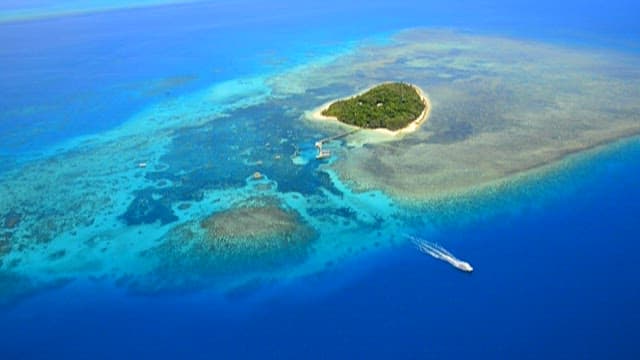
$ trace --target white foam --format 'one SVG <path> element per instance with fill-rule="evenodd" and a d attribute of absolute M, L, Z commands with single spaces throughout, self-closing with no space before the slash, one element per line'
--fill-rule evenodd
<path fill-rule="evenodd" d="M 423 239 L 407 235 L 407 236 L 418 249 L 418 250 L 435 258 L 446 262 L 458 269 L 465 272 L 472 272 L 473 268 L 468 262 L 461 260 L 457 258 L 451 253 L 439 244 L 433 243 Z"/>

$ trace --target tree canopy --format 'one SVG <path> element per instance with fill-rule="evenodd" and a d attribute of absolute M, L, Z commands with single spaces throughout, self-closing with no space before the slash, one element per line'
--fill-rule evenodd
<path fill-rule="evenodd" d="M 323 111 L 322 115 L 335 117 L 340 121 L 344 123 L 370 129 L 381 128 L 396 130 L 403 128 L 418 118 L 425 108 L 425 105 L 414 87 L 404 83 L 386 83 L 377 86 L 362 94 L 349 99 L 336 101 Z"/>

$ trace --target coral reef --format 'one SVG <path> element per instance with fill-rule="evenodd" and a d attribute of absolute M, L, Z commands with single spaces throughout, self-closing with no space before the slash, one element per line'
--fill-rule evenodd
<path fill-rule="evenodd" d="M 637 56 L 612 52 L 596 52 L 517 40 L 467 35 L 443 31 L 416 29 L 400 33 L 392 45 L 368 47 L 324 66 L 274 77 L 271 81 L 275 93 L 288 94 L 304 89 L 302 95 L 338 93 L 330 97 L 352 93 L 385 79 L 409 82 L 426 89 L 433 105 L 428 122 L 400 141 L 357 148 L 360 143 L 372 143 L 358 138 L 367 135 L 361 132 L 348 137 L 347 141 L 357 147 L 344 152 L 332 166 L 342 178 L 358 190 L 382 189 L 396 199 L 414 203 L 423 203 L 439 198 L 452 196 L 510 178 L 515 174 L 529 171 L 562 159 L 568 155 L 623 138 L 640 134 L 640 108 L 636 100 L 640 94 L 640 74 Z M 315 105 L 324 103 L 327 96 L 317 96 Z"/>
<path fill-rule="evenodd" d="M 172 222 L 178 219 L 169 206 L 166 205 L 163 201 L 154 199 L 153 194 L 149 191 L 141 191 L 134 199 L 129 206 L 124 214 L 119 217 L 129 225 L 150 224 L 159 221 L 164 225 Z"/>
<path fill-rule="evenodd" d="M 188 284 L 192 285 L 216 275 L 227 275 L 274 269 L 301 262 L 307 257 L 316 234 L 295 211 L 283 208 L 276 199 L 253 199 L 230 209 L 215 213 L 199 221 L 189 222 L 175 228 L 167 235 L 162 244 L 143 255 L 159 259 L 159 265 L 152 274 L 158 288 L 168 287 L 172 288 L 179 284 Z"/>
<path fill-rule="evenodd" d="M 12 229 L 16 227 L 20 222 L 22 218 L 21 214 L 17 213 L 17 212 L 12 210 L 8 213 L 4 215 L 4 227 L 7 229 Z"/>

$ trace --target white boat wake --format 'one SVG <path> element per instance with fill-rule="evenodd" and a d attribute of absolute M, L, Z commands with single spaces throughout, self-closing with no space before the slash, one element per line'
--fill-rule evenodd
<path fill-rule="evenodd" d="M 465 272 L 472 272 L 473 268 L 468 262 L 461 260 L 457 258 L 452 254 L 441 246 L 423 239 L 408 235 L 404 235 L 411 240 L 418 250 L 435 258 L 446 262 L 458 269 Z"/>

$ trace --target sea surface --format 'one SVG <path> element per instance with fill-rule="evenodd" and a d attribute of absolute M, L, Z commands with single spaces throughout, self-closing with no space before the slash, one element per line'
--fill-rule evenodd
<path fill-rule="evenodd" d="M 440 1 L 206 1 L 196 2 L 46 1 L 9 1 L 0 5 L 0 353 L 2 359 L 43 358 L 274 358 L 424 358 L 640 359 L 640 333 L 640 139 L 636 136 L 640 110 L 633 100 L 640 67 L 640 6 L 631 1 L 463 1 L 452 4 Z M 517 76 L 496 67 L 516 63 L 518 54 L 568 54 L 584 71 L 576 77 L 633 89 L 627 98 L 605 104 L 603 116 L 631 119 L 613 131 L 545 163 L 467 197 L 435 205 L 423 199 L 404 200 L 387 190 L 353 185 L 332 163 L 355 152 L 346 140 L 330 143 L 335 156 L 329 163 L 315 162 L 313 142 L 337 133 L 304 120 L 304 112 L 332 99 L 347 95 L 383 76 L 367 74 L 357 61 L 370 52 L 391 52 L 416 38 L 436 44 L 464 43 L 446 56 L 466 56 L 465 49 L 495 44 L 501 62 L 450 65 L 451 75 L 434 82 L 433 124 L 426 123 L 424 131 L 437 131 L 448 96 L 446 83 L 488 76 Z M 241 233 L 253 223 L 234 223 L 245 211 L 259 211 L 289 242 L 281 248 L 200 248 L 213 230 Z M 415 249 L 408 235 L 436 243 L 473 265 L 474 273 L 464 273 Z M 486 101 L 523 101 L 516 93 L 499 87 Z M 403 61 L 383 74 L 403 80 Z M 441 144 L 463 140 L 457 128 L 448 132 Z M 549 78 L 561 85 L 575 82 L 552 73 Z M 355 66 L 337 74 L 322 72 L 341 66 Z M 497 131 L 497 122 L 487 122 L 486 132 Z M 393 143 L 381 147 L 401 152 Z"/>

